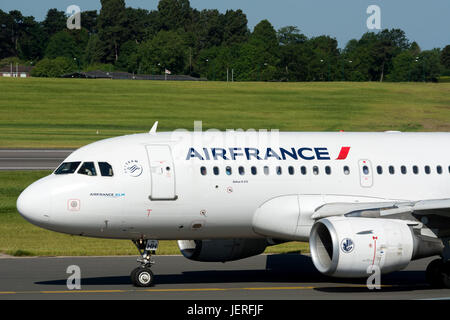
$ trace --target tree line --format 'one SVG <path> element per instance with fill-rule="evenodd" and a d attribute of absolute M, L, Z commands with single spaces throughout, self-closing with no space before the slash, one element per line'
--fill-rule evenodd
<path fill-rule="evenodd" d="M 364 33 L 360 39 L 351 39 L 343 49 L 339 48 L 336 39 L 326 35 L 308 38 L 295 26 L 287 26 L 276 30 L 268 20 L 262 20 L 250 31 L 245 13 L 241 10 L 228 10 L 224 13 L 211 9 L 200 11 L 190 6 L 189 0 L 160 0 L 156 11 L 125 7 L 125 0 L 101 0 L 101 10 L 81 12 L 81 30 L 69 30 L 66 25 L 67 17 L 65 13 L 51 8 L 43 21 L 37 22 L 33 16 L 23 16 L 20 11 L 0 12 L 0 65 L 20 63 L 34 66 L 33 76 L 57 77 L 63 74 L 83 70 L 125 71 L 137 74 L 163 74 L 167 68 L 173 74 L 186 74 L 211 80 L 225 80 L 233 75 L 235 81 L 437 81 L 441 75 L 450 76 L 450 44 L 443 49 L 421 50 L 418 44 L 407 39 L 404 31 L 395 29 Z"/>

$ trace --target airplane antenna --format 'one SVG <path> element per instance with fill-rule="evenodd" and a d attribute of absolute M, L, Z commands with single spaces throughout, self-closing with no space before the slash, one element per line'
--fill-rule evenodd
<path fill-rule="evenodd" d="M 158 121 L 155 121 L 155 122 L 150 131 L 149 130 L 149 134 L 153 134 L 152 135 L 156 134 L 157 127 L 158 125 Z"/>

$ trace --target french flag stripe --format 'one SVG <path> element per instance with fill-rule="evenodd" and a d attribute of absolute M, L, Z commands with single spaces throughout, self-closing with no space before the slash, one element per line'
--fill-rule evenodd
<path fill-rule="evenodd" d="M 339 154 L 338 158 L 335 160 L 345 160 L 347 157 L 350 150 L 350 147 L 342 147 Z"/>

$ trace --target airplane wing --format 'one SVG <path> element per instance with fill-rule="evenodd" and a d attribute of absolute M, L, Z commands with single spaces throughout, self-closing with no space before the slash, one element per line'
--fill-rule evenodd
<path fill-rule="evenodd" d="M 409 213 L 419 215 L 438 215 L 446 217 L 450 217 L 450 199 L 437 199 L 433 200 L 409 201 L 398 201 L 355 203 L 347 203 L 343 202 L 339 203 L 331 203 L 325 204 L 317 208 L 312 216 L 313 219 L 319 219 L 332 216 L 342 216 L 379 217 L 387 216 L 397 214 Z"/>

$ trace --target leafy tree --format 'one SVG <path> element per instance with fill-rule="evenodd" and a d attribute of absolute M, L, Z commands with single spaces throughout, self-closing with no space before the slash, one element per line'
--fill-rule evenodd
<path fill-rule="evenodd" d="M 162 30 L 176 30 L 181 28 L 186 31 L 188 27 L 191 23 L 192 19 L 192 9 L 189 0 L 160 0 L 158 4 L 158 10 L 160 17 L 160 23 Z"/>
<path fill-rule="evenodd" d="M 410 48 L 409 42 L 405 35 L 404 31 L 399 29 L 395 29 L 389 30 L 385 29 L 380 32 L 377 36 L 377 41 L 374 46 L 375 60 L 381 65 L 380 70 L 380 81 L 383 81 L 384 75 L 388 73 L 392 67 L 392 59 L 401 52 Z"/>
<path fill-rule="evenodd" d="M 431 50 L 423 51 L 419 56 L 419 61 L 423 74 L 423 81 L 429 82 L 427 81 L 437 82 L 442 71 L 442 66 L 440 62 L 441 53 L 440 49 L 436 48 Z"/>
<path fill-rule="evenodd" d="M 126 26 L 128 30 L 129 34 L 129 40 L 133 40 L 137 43 L 140 43 L 147 39 L 152 38 L 159 30 L 159 15 L 155 15 L 155 12 L 150 12 L 147 10 L 142 9 L 126 8 L 126 15 L 127 19 Z"/>
<path fill-rule="evenodd" d="M 281 46 L 283 46 L 301 44 L 305 43 L 307 41 L 307 37 L 303 34 L 301 34 L 299 29 L 295 26 L 286 26 L 278 30 L 277 35 L 278 41 Z"/>
<path fill-rule="evenodd" d="M 263 20 L 258 23 L 255 27 L 253 32 L 250 37 L 250 41 L 258 45 L 263 46 L 267 50 L 271 51 L 271 54 L 275 54 L 278 49 L 278 41 L 277 34 L 275 30 L 268 20 Z"/>
<path fill-rule="evenodd" d="M 58 10 L 54 8 L 48 10 L 45 20 L 42 22 L 44 29 L 48 36 L 49 37 L 67 28 L 67 18 L 64 11 L 58 11 Z"/>
<path fill-rule="evenodd" d="M 275 79 L 277 67 L 279 61 L 278 56 L 278 41 L 275 29 L 273 27 L 267 20 L 263 20 L 256 25 L 253 32 L 250 36 L 248 41 L 239 46 L 239 55 L 234 64 L 236 72 L 236 78 L 243 81 L 256 80 L 266 81 Z"/>
<path fill-rule="evenodd" d="M 308 80 L 312 80 L 331 81 L 340 79 L 339 70 L 339 57 L 340 53 L 337 47 L 337 40 L 328 36 L 320 36 L 312 38 L 305 43 L 308 48 L 309 55 L 308 68 Z"/>
<path fill-rule="evenodd" d="M 197 62 L 195 68 L 201 76 L 205 77 L 210 80 L 218 80 L 225 81 L 227 78 L 227 68 L 228 70 L 228 79 L 231 80 L 231 73 L 233 68 L 237 71 L 237 66 L 238 68 L 237 62 L 239 58 L 240 52 L 240 47 L 238 46 L 233 47 L 221 46 L 219 47 L 212 47 L 201 51 L 198 57 Z"/>
<path fill-rule="evenodd" d="M 98 32 L 97 25 L 98 15 L 96 10 L 91 10 L 93 11 L 85 11 L 81 12 L 81 26 L 82 28 L 87 30 L 89 34 L 94 34 Z"/>
<path fill-rule="evenodd" d="M 4 11 L 0 10 L 0 59 L 3 58 L 12 56 L 17 55 L 16 45 L 13 40 L 14 30 L 14 22 L 13 17 Z"/>
<path fill-rule="evenodd" d="M 145 42 L 139 47 L 137 63 L 138 65 L 138 73 L 163 74 L 166 68 L 173 73 L 182 73 L 185 69 L 187 57 L 187 48 L 184 43 L 182 38 L 176 31 L 160 31 L 153 39 Z"/>
<path fill-rule="evenodd" d="M 240 10 L 227 10 L 222 20 L 223 20 L 222 24 L 224 29 L 223 32 L 223 40 L 226 46 L 231 46 L 235 44 L 240 44 L 246 42 L 250 33 L 247 25 L 248 21 L 246 15 Z"/>
<path fill-rule="evenodd" d="M 119 50 L 121 45 L 127 40 L 129 33 L 126 27 L 127 19 L 124 0 L 101 0 L 102 7 L 98 19 L 99 39 L 101 42 L 101 47 L 103 50 L 102 62 L 116 62 L 119 57 Z"/>
<path fill-rule="evenodd" d="M 213 47 L 220 46 L 223 40 L 224 34 L 224 30 L 222 22 L 223 20 L 223 15 L 217 10 L 203 10 L 198 13 L 198 19 L 199 20 L 195 21 L 196 27 L 195 29 L 196 33 L 195 39 L 196 38 L 198 44 L 197 48 L 200 50 Z"/>
<path fill-rule="evenodd" d="M 137 73 L 139 65 L 138 64 L 139 57 L 138 54 L 139 47 L 135 40 L 131 40 L 126 42 L 122 45 L 120 50 L 121 54 L 116 64 L 117 68 L 128 71 L 128 72 Z"/>
<path fill-rule="evenodd" d="M 415 57 L 411 51 L 407 50 L 397 55 L 393 60 L 393 67 L 392 72 L 388 75 L 387 79 L 391 81 L 411 81 L 412 78 L 417 79 L 417 68 L 415 64 Z"/>
<path fill-rule="evenodd" d="M 54 59 L 45 58 L 38 62 L 33 70 L 32 69 L 31 75 L 37 77 L 59 77 L 66 74 L 73 72 L 77 70 L 77 66 L 73 60 L 65 57 L 58 57 Z"/>
<path fill-rule="evenodd" d="M 48 58 L 53 59 L 57 57 L 64 57 L 77 60 L 77 64 L 84 64 L 84 59 L 85 49 L 88 43 L 89 38 L 87 29 L 82 29 L 80 30 L 67 30 L 61 31 L 57 33 L 50 38 L 49 43 L 45 51 L 45 56 Z"/>
<path fill-rule="evenodd" d="M 444 69 L 446 74 L 450 75 L 450 45 L 448 45 L 442 50 L 441 54 L 440 61 Z"/>
<path fill-rule="evenodd" d="M 20 26 L 20 40 L 18 43 L 18 54 L 22 59 L 27 60 L 36 60 L 40 59 L 43 55 L 44 48 L 46 36 L 41 24 L 35 21 L 33 17 L 23 17 L 23 20 Z"/>
<path fill-rule="evenodd" d="M 64 57 L 71 59 L 75 58 L 75 48 L 76 46 L 75 41 L 71 35 L 66 31 L 60 31 L 52 36 L 49 41 L 49 43 L 45 51 L 45 57 L 53 59 L 59 56 Z"/>
<path fill-rule="evenodd" d="M 86 47 L 83 61 L 84 61 L 86 65 L 91 65 L 95 63 L 99 63 L 102 59 L 104 55 L 104 52 L 102 47 L 102 43 L 99 38 L 98 34 L 95 34 L 90 36 Z"/>

